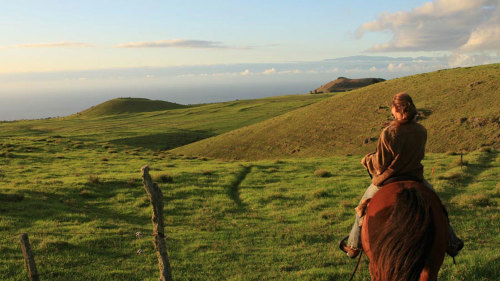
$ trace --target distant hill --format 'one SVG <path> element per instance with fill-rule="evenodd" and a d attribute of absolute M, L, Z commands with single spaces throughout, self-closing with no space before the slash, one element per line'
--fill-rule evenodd
<path fill-rule="evenodd" d="M 391 120 L 390 103 L 394 94 L 403 91 L 409 92 L 422 116 L 421 122 L 428 130 L 427 150 L 431 152 L 442 152 L 464 150 L 474 150 L 484 146 L 500 147 L 500 64 L 443 70 L 395 79 L 339 94 L 319 102 L 284 114 L 262 122 L 235 130 L 175 149 L 174 153 L 203 156 L 225 159 L 253 159 L 342 155 L 349 154 L 363 154 L 374 150 L 379 135 L 384 123 Z"/>
<path fill-rule="evenodd" d="M 158 100 L 152 100 L 144 98 L 116 98 L 92 107 L 77 114 L 81 116 L 96 116 L 113 115 L 129 113 L 149 112 L 183 108 L 187 107 L 184 105 Z"/>
<path fill-rule="evenodd" d="M 379 78 L 371 78 L 351 79 L 344 77 L 338 77 L 337 79 L 330 82 L 316 89 L 313 93 L 319 93 L 340 92 L 349 91 L 381 82 L 386 81 L 385 79 Z"/>

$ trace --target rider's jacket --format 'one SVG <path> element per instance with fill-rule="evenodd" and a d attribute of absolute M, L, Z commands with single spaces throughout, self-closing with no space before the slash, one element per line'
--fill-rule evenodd
<path fill-rule="evenodd" d="M 372 182 L 374 185 L 379 186 L 386 180 L 392 177 L 405 176 L 410 176 L 423 180 L 423 166 L 420 161 L 424 158 L 427 132 L 423 126 L 414 121 L 401 121 L 397 120 L 390 123 L 381 133 L 378 142 L 376 152 L 367 154 L 361 162 L 369 171 L 373 175 Z"/>

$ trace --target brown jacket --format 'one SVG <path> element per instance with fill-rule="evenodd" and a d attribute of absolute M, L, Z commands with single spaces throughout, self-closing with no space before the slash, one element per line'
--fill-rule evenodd
<path fill-rule="evenodd" d="M 404 175 L 413 176 L 423 180 L 423 166 L 420 161 L 424 158 L 427 132 L 423 126 L 413 121 L 405 123 L 398 121 L 393 121 L 390 125 L 383 130 L 378 141 L 376 152 L 368 154 L 363 158 L 361 162 L 369 171 L 373 175 L 372 182 L 375 186 L 380 186 L 384 180 L 393 177 Z"/>

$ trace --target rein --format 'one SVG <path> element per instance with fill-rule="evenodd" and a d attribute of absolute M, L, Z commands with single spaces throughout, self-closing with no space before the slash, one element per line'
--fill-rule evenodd
<path fill-rule="evenodd" d="M 361 259 L 363 254 L 363 250 L 361 249 L 358 260 L 357 264 L 349 280 L 350 281 L 352 281 L 354 277 L 355 273 L 356 273 L 361 262 Z"/>

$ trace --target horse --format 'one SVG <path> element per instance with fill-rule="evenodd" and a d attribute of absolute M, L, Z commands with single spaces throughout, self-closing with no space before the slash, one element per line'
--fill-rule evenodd
<path fill-rule="evenodd" d="M 437 280 L 438 272 L 443 262 L 449 237 L 449 226 L 447 214 L 438 196 L 430 189 L 421 183 L 414 181 L 402 181 L 391 183 L 381 188 L 369 202 L 363 224 L 361 236 L 363 249 L 368 257 L 370 274 L 373 281 L 418 281 Z"/>

